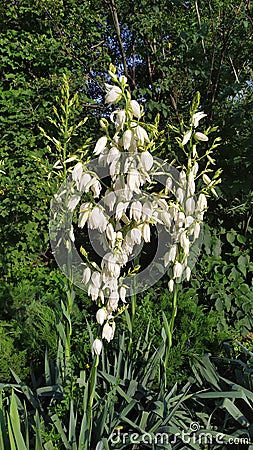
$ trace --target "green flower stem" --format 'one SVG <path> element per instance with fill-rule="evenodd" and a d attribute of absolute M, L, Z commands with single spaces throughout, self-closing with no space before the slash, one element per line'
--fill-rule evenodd
<path fill-rule="evenodd" d="M 68 253 L 67 264 L 67 270 L 68 278 L 66 287 L 67 303 L 66 307 L 67 311 L 66 318 L 67 319 L 66 326 L 66 335 L 65 356 L 67 375 L 70 373 L 71 348 L 72 326 L 71 318 L 72 314 L 74 299 L 74 295 L 72 277 L 72 258 L 70 253 Z M 70 97 L 68 80 L 64 76 L 64 111 L 65 115 L 64 120 L 63 145 L 62 149 L 63 179 L 67 184 L 67 166 L 66 162 L 68 149 L 69 133 L 69 124 L 70 108 L 69 101 Z"/>
<path fill-rule="evenodd" d="M 68 127 L 69 115 L 69 91 L 67 91 L 67 96 L 65 106 L 65 122 L 63 140 L 64 140 L 63 147 L 63 172 L 64 180 L 66 180 L 67 176 L 67 170 L 65 160 L 66 162 L 67 156 L 67 148 L 69 133 Z"/>
<path fill-rule="evenodd" d="M 136 305 L 137 297 L 135 293 L 131 298 L 131 330 L 130 334 L 129 349 L 131 355 L 133 340 L 133 335 L 134 325 L 136 309 Z"/>
<path fill-rule="evenodd" d="M 173 298 L 172 309 L 172 313 L 170 322 L 169 327 L 170 325 L 170 335 L 169 348 L 173 347 L 172 346 L 172 339 L 174 328 L 174 324 L 177 313 L 177 306 L 178 288 L 178 284 L 175 283 L 173 291 Z"/>
<path fill-rule="evenodd" d="M 67 293 L 66 291 L 67 297 L 67 310 L 66 337 L 66 346 L 65 350 L 66 364 L 68 370 L 70 368 L 71 352 L 71 346 L 72 328 L 72 324 L 71 319 L 73 307 L 74 298 L 74 294 L 72 286 L 72 284 L 69 280 L 67 283 Z"/>
<path fill-rule="evenodd" d="M 91 437 L 92 431 L 92 425 L 93 413 L 92 411 L 95 395 L 97 380 L 97 369 L 99 362 L 99 355 L 95 355 L 91 372 L 91 375 L 89 381 L 89 398 L 87 408 L 87 417 L 86 432 L 86 436 L 85 443 L 87 447 L 87 450 L 90 450 Z"/>
<path fill-rule="evenodd" d="M 177 310 L 178 290 L 178 284 L 174 283 L 173 293 L 172 310 L 170 320 L 168 324 L 165 328 L 166 333 L 167 337 L 167 343 L 165 361 L 165 367 L 167 366 L 168 362 L 169 354 L 172 347 L 173 341 L 173 336 L 175 319 L 177 314 Z"/>

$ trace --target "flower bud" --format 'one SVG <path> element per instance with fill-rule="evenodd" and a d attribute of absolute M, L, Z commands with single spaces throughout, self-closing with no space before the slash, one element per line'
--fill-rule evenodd
<path fill-rule="evenodd" d="M 198 162 L 196 161 L 193 166 L 192 169 L 193 176 L 196 177 L 199 167 Z"/>
<path fill-rule="evenodd" d="M 121 83 L 125 86 L 127 83 L 127 77 L 123 75 L 119 77 L 119 79 L 120 83 Z"/>
<path fill-rule="evenodd" d="M 208 141 L 208 136 L 207 136 L 204 134 L 200 132 L 196 132 L 194 135 L 195 138 L 199 141 Z"/>
<path fill-rule="evenodd" d="M 207 185 L 211 184 L 212 181 L 211 180 L 208 175 L 204 173 L 202 177 L 205 184 Z"/>
<path fill-rule="evenodd" d="M 171 279 L 168 284 L 169 291 L 172 292 L 173 292 L 174 286 L 174 281 L 175 280 Z"/>
<path fill-rule="evenodd" d="M 185 271 L 186 279 L 188 282 L 190 280 L 191 272 L 191 270 L 189 266 L 187 266 Z"/>
<path fill-rule="evenodd" d="M 197 221 L 194 225 L 194 240 L 198 238 L 200 233 L 200 225 Z"/>
<path fill-rule="evenodd" d="M 193 171 L 190 171 L 189 175 L 188 176 L 188 187 L 187 185 L 188 190 L 188 194 L 189 196 L 194 194 L 195 192 L 195 183 Z"/>
<path fill-rule="evenodd" d="M 180 236 L 180 242 L 181 246 L 183 249 L 185 254 L 188 255 L 189 253 L 190 243 L 188 238 L 185 233 L 182 233 Z"/>
<path fill-rule="evenodd" d="M 104 130 L 107 130 L 108 126 L 109 125 L 107 120 L 105 118 L 101 118 L 99 122 L 100 123 L 100 127 Z"/>

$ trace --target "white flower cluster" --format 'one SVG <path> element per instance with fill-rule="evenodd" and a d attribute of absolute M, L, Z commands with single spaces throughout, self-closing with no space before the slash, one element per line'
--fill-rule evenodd
<path fill-rule="evenodd" d="M 191 268 L 187 265 L 191 247 L 198 238 L 201 230 L 201 224 L 203 220 L 204 213 L 207 208 L 207 200 L 205 195 L 201 193 L 197 196 L 195 193 L 195 182 L 198 172 L 198 164 L 196 161 L 193 166 L 189 168 L 188 173 L 183 170 L 181 171 L 179 179 L 179 187 L 174 191 L 177 203 L 170 212 L 170 220 L 173 221 L 173 243 L 170 247 L 169 251 L 165 253 L 164 258 L 165 267 L 171 265 L 173 270 L 170 270 L 171 279 L 168 285 L 171 292 L 173 291 L 175 282 L 181 282 L 183 274 L 188 281 L 189 281 L 191 273 Z M 171 181 L 169 177 L 167 181 Z"/>
<path fill-rule="evenodd" d="M 104 244 L 105 253 L 100 266 L 95 269 L 88 261 L 83 272 L 83 281 L 87 286 L 89 296 L 100 305 L 96 315 L 97 322 L 102 326 L 102 338 L 109 342 L 113 339 L 115 330 L 115 315 L 118 311 L 119 301 L 125 303 L 127 292 L 123 274 L 124 268 L 134 253 L 134 248 L 144 242 L 151 242 L 151 225 L 161 224 L 166 230 L 171 243 L 162 261 L 170 276 L 169 289 L 173 291 L 174 284 L 182 280 L 183 275 L 189 280 L 191 271 L 187 263 L 191 246 L 199 236 L 201 223 L 207 206 L 205 193 L 196 194 L 195 182 L 199 169 L 196 158 L 192 158 L 186 169 L 182 169 L 178 180 L 173 180 L 171 174 L 167 174 L 167 180 L 165 190 L 162 194 L 148 195 L 143 185 L 151 185 L 155 161 L 149 150 L 153 147 L 153 142 L 142 119 L 143 109 L 136 100 L 132 100 L 127 88 L 127 80 L 124 76 L 119 78 L 114 74 L 113 79 L 118 85 L 106 85 L 106 95 L 105 100 L 109 105 L 116 104 L 121 100 L 125 100 L 125 108 L 116 110 L 111 114 L 110 119 L 115 129 L 114 136 L 110 137 L 108 120 L 104 119 L 100 121 L 101 127 L 104 131 L 104 135 L 98 139 L 94 149 L 94 154 L 98 159 L 99 166 L 107 167 L 111 178 L 111 183 L 101 198 L 101 183 L 96 175 L 83 170 L 82 164 L 78 163 L 73 170 L 72 177 L 81 191 L 94 197 L 97 201 L 90 199 L 80 206 L 79 227 L 87 225 L 88 229 L 95 230 L 99 233 Z M 194 131 L 205 114 L 197 111 L 192 117 L 191 130 L 184 135 L 182 145 L 187 144 L 193 134 L 198 142 L 208 139 L 207 135 Z M 93 353 L 100 354 L 103 342 L 98 338 L 93 342 Z M 68 204 L 69 210 L 73 211 L 81 196 L 73 195 Z"/>

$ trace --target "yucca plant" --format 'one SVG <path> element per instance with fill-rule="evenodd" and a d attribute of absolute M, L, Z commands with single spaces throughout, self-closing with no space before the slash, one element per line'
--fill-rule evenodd
<path fill-rule="evenodd" d="M 230 352 L 224 357 L 213 357 L 206 355 L 202 358 L 196 358 L 193 364 L 192 369 L 198 385 L 206 391 L 195 395 L 195 399 L 201 409 L 206 411 L 208 415 L 207 427 L 216 428 L 226 435 L 239 436 L 245 436 L 248 440 L 248 442 L 253 441 L 253 429 L 252 431 L 253 416 L 252 412 L 253 406 L 253 400 L 252 377 L 253 371 L 252 360 L 253 354 L 241 344 L 237 342 L 247 359 L 243 361 L 240 357 L 236 359 Z M 231 351 L 233 345 L 229 344 Z M 228 348 L 227 342 L 226 347 Z"/>

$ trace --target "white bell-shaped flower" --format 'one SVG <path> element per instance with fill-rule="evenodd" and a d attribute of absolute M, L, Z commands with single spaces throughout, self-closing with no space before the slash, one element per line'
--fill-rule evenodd
<path fill-rule="evenodd" d="M 153 212 L 153 208 L 151 202 L 147 201 L 143 203 L 142 210 L 142 219 L 145 221 L 151 220 Z"/>
<path fill-rule="evenodd" d="M 134 116 L 139 119 L 140 119 L 141 115 L 141 111 L 139 103 L 135 100 L 131 100 L 130 103 L 130 107 L 132 111 Z"/>
<path fill-rule="evenodd" d="M 94 154 L 96 155 L 100 155 L 106 147 L 107 141 L 107 137 L 105 136 L 101 136 L 103 137 L 99 138 L 97 142 L 94 150 Z"/>
<path fill-rule="evenodd" d="M 159 215 L 160 218 L 163 223 L 166 227 L 170 228 L 171 224 L 172 218 L 169 212 L 167 211 L 162 211 Z"/>
<path fill-rule="evenodd" d="M 109 325 L 109 323 L 107 323 L 103 326 L 102 335 L 102 339 L 106 339 L 108 343 L 109 342 L 113 339 L 114 336 L 115 326 L 114 327 Z"/>
<path fill-rule="evenodd" d="M 131 169 L 127 175 L 127 184 L 128 188 L 132 190 L 134 192 L 138 192 L 140 185 L 140 175 L 137 169 Z"/>
<path fill-rule="evenodd" d="M 107 317 L 107 313 L 104 308 L 100 308 L 97 312 L 96 314 L 96 318 L 97 322 L 101 325 L 103 325 L 103 324 Z"/>
<path fill-rule="evenodd" d="M 101 233 L 105 232 L 108 222 L 108 221 L 106 217 L 100 208 L 96 206 L 93 209 L 89 215 L 88 222 L 88 228 L 93 229 L 98 229 Z"/>
<path fill-rule="evenodd" d="M 178 202 L 182 204 L 184 199 L 184 190 L 182 188 L 178 188 L 176 192 L 176 197 Z"/>
<path fill-rule="evenodd" d="M 94 286 L 98 288 L 100 288 L 101 284 L 101 276 L 100 272 L 96 271 L 94 271 L 91 276 L 91 280 Z"/>
<path fill-rule="evenodd" d="M 94 178 L 93 183 L 91 187 L 92 193 L 93 191 L 94 198 L 98 198 L 100 194 L 102 188 L 100 183 L 96 178 L 95 180 Z"/>
<path fill-rule="evenodd" d="M 113 247 L 114 247 L 114 246 L 116 239 L 117 234 L 114 229 L 113 225 L 110 223 L 109 223 L 106 229 L 106 234 L 108 239 L 111 243 Z"/>
<path fill-rule="evenodd" d="M 140 158 L 141 162 L 142 167 L 143 165 L 144 170 L 148 172 L 152 167 L 153 165 L 153 157 L 148 151 L 146 151 L 142 153 L 141 154 Z"/>
<path fill-rule="evenodd" d="M 132 131 L 130 130 L 126 130 L 123 134 L 122 141 L 124 150 L 128 150 L 131 144 L 132 138 Z"/>
<path fill-rule="evenodd" d="M 129 203 L 130 202 L 119 202 L 116 208 L 115 216 L 116 220 L 121 220 L 121 219 L 123 215 L 126 211 L 128 207 Z"/>
<path fill-rule="evenodd" d="M 182 145 L 186 145 L 190 139 L 192 134 L 192 130 L 190 130 L 186 132 L 183 137 L 182 144 Z"/>
<path fill-rule="evenodd" d="M 83 274 L 82 283 L 86 284 L 90 281 L 91 275 L 91 269 L 89 267 L 85 267 L 84 272 L 83 270 Z"/>
<path fill-rule="evenodd" d="M 174 278 L 180 278 L 183 272 L 183 267 L 181 263 L 177 262 L 176 262 L 174 266 L 173 271 Z"/>
<path fill-rule="evenodd" d="M 120 87 L 118 86 L 113 85 L 105 84 L 106 90 L 105 103 L 112 104 L 113 104 L 120 100 L 120 99 L 122 95 L 122 91 Z"/>
<path fill-rule="evenodd" d="M 185 211 L 187 215 L 190 215 L 194 213 L 195 209 L 195 202 L 193 198 L 191 197 L 187 199 L 185 203 Z"/>
<path fill-rule="evenodd" d="M 83 203 L 80 207 L 80 209 L 78 221 L 78 226 L 81 228 L 83 228 L 85 224 L 88 219 L 92 205 L 90 202 L 85 202 L 87 203 Z"/>
<path fill-rule="evenodd" d="M 127 233 L 126 237 L 126 241 L 129 246 L 134 246 L 135 244 L 139 245 L 141 242 L 141 233 L 139 229 L 137 228 L 133 228 Z"/>
<path fill-rule="evenodd" d="M 125 287 L 123 286 L 121 286 L 119 292 L 119 296 L 121 300 L 121 301 L 125 303 L 126 299 L 126 292 L 127 292 Z"/>
<path fill-rule="evenodd" d="M 106 192 L 103 199 L 104 204 L 108 207 L 110 211 L 114 211 L 113 210 L 116 200 L 116 196 L 114 192 L 112 191 L 106 191 Z"/>
<path fill-rule="evenodd" d="M 133 201 L 130 208 L 130 219 L 132 219 L 132 218 L 137 222 L 139 222 L 141 218 L 142 212 L 142 205 L 140 201 Z"/>
<path fill-rule="evenodd" d="M 103 345 L 101 340 L 97 338 L 96 338 L 93 343 L 92 348 L 92 350 L 93 354 L 100 355 L 102 350 Z"/>
<path fill-rule="evenodd" d="M 92 301 L 96 301 L 98 299 L 99 295 L 99 289 L 95 286 L 92 284 L 90 284 L 88 288 L 88 294 L 92 299 Z"/>
<path fill-rule="evenodd" d="M 72 172 L 72 179 L 75 181 L 80 182 L 81 176 L 82 176 L 83 168 L 82 163 L 80 162 L 78 163 L 74 166 L 74 168 Z"/>
<path fill-rule="evenodd" d="M 68 202 L 68 208 L 70 211 L 74 211 L 74 210 L 78 203 L 80 199 L 80 195 L 73 195 L 69 201 Z"/>
<path fill-rule="evenodd" d="M 206 210 L 207 206 L 207 201 L 206 197 L 202 192 L 199 196 L 196 207 L 197 210 L 201 212 L 205 210 Z"/>
<path fill-rule="evenodd" d="M 92 178 L 90 174 L 88 173 L 84 173 L 86 174 L 83 174 L 80 180 L 79 186 L 79 190 L 81 191 L 88 192 L 89 186 L 90 188 L 90 183 Z"/>
<path fill-rule="evenodd" d="M 192 118 L 192 122 L 191 122 L 195 129 L 196 128 L 197 128 L 199 124 L 199 121 L 203 118 L 207 116 L 208 115 L 203 112 L 198 112 L 194 114 L 193 114 Z"/>
<path fill-rule="evenodd" d="M 116 160 L 117 161 L 119 160 L 121 156 L 121 152 L 119 151 L 117 147 L 111 147 L 108 153 L 107 158 L 107 164 L 111 164 L 112 162 Z"/>
<path fill-rule="evenodd" d="M 124 128 L 124 127 L 126 119 L 126 114 L 125 110 L 120 110 L 115 112 L 115 123 L 114 121 L 117 131 L 125 129 Z"/>
<path fill-rule="evenodd" d="M 107 306 L 108 311 L 113 312 L 111 311 L 116 311 L 118 307 L 119 298 L 119 294 L 117 290 L 113 291 L 110 294 Z"/>
<path fill-rule="evenodd" d="M 145 141 L 146 142 L 149 143 L 150 141 L 147 133 L 145 129 L 139 125 L 138 124 L 135 128 L 135 135 L 140 144 L 143 145 Z"/>
<path fill-rule="evenodd" d="M 145 223 L 141 225 L 141 230 L 142 236 L 145 242 L 150 242 L 151 235 L 150 231 L 150 227 L 148 223 Z"/>

